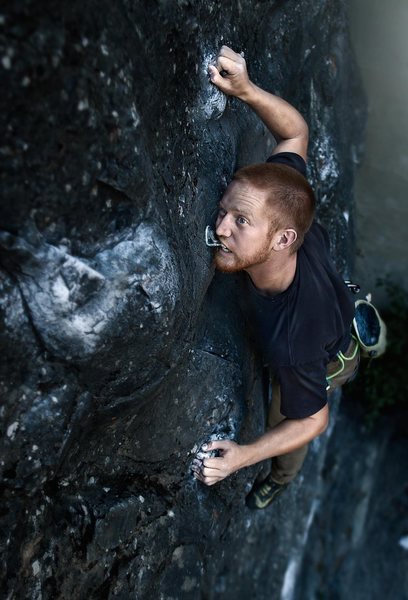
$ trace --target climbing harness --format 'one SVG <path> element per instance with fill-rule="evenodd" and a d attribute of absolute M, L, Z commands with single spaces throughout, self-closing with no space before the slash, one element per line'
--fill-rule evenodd
<path fill-rule="evenodd" d="M 355 302 L 355 316 L 352 323 L 352 328 L 354 332 L 351 336 L 355 343 L 355 347 L 351 355 L 347 357 L 341 352 L 337 353 L 336 358 L 339 362 L 339 367 L 336 372 L 326 377 L 327 386 L 326 390 L 330 389 L 333 379 L 339 376 L 345 369 L 348 363 L 354 360 L 359 350 L 361 355 L 370 359 L 379 357 L 386 351 L 386 326 L 384 322 L 381 318 L 378 311 L 371 301 L 371 294 L 367 294 L 366 299 L 360 299 Z M 352 293 L 357 294 L 360 290 L 360 286 L 351 282 L 350 280 L 345 280 L 344 282 Z"/>
<path fill-rule="evenodd" d="M 344 280 L 344 282 L 352 293 L 355 294 L 359 293 L 361 288 L 360 289 L 360 285 L 358 284 L 353 283 L 351 280 Z"/>
<path fill-rule="evenodd" d="M 339 361 L 340 365 L 339 369 L 335 372 L 328 376 L 326 376 L 326 383 L 327 381 L 326 391 L 330 390 L 332 380 L 340 375 L 345 369 L 347 364 L 355 359 L 359 350 L 359 343 L 357 338 L 351 333 L 351 337 L 355 342 L 355 346 L 351 355 L 346 357 L 342 351 L 337 353 L 336 358 Z"/>

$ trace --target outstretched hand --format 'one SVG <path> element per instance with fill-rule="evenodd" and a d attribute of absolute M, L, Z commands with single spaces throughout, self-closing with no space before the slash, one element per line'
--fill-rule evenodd
<path fill-rule="evenodd" d="M 201 447 L 203 451 L 208 452 L 215 450 L 219 450 L 219 456 L 211 458 L 204 458 L 202 462 L 196 459 L 193 463 L 193 469 L 195 477 L 207 485 L 211 486 L 225 478 L 244 466 L 244 462 L 245 454 L 244 447 L 231 440 L 222 440 L 209 442 Z"/>
<path fill-rule="evenodd" d="M 211 80 L 220 90 L 226 94 L 238 97 L 243 99 L 250 89 L 252 85 L 248 76 L 245 60 L 242 55 L 235 52 L 230 47 L 223 45 L 217 58 L 216 65 L 209 65 L 208 70 Z"/>

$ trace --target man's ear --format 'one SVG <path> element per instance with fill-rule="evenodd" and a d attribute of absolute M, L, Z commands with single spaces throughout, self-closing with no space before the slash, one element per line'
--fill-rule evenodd
<path fill-rule="evenodd" d="M 294 229 L 288 228 L 290 229 L 281 230 L 278 234 L 277 239 L 274 245 L 274 250 L 280 251 L 290 247 L 297 239 L 297 233 Z"/>

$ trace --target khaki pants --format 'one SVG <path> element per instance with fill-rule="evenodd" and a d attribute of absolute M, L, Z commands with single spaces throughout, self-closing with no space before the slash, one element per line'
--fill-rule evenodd
<path fill-rule="evenodd" d="M 353 337 L 345 354 L 339 353 L 334 360 L 329 363 L 327 367 L 328 395 L 330 393 L 354 377 L 358 369 L 360 355 L 358 345 Z M 279 484 L 286 484 L 293 480 L 301 468 L 307 454 L 308 448 L 308 444 L 289 453 L 272 458 L 271 476 L 274 481 Z M 281 399 L 280 388 L 276 381 L 272 381 L 272 400 L 270 409 L 268 415 L 267 425 L 268 429 L 273 428 L 286 418 L 280 412 Z"/>

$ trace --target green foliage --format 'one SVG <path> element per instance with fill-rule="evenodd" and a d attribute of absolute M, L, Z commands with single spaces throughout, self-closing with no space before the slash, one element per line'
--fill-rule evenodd
<path fill-rule="evenodd" d="M 372 425 L 378 417 L 391 407 L 408 405 L 408 293 L 389 279 L 379 281 L 379 285 L 385 287 L 389 303 L 385 310 L 381 311 L 381 315 L 387 327 L 387 349 L 384 355 L 376 359 L 371 360 L 363 359 L 358 377 L 349 387 L 348 391 L 353 397 L 358 398 L 362 401 L 368 425 Z"/>

